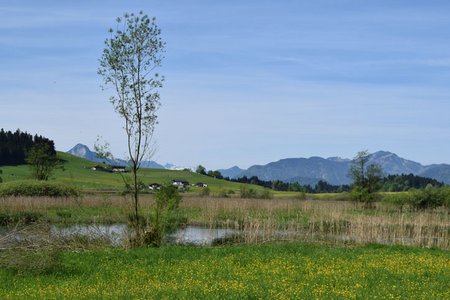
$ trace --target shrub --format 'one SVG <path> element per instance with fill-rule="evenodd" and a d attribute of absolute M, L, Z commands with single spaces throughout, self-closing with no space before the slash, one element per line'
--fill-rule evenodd
<path fill-rule="evenodd" d="M 145 232 L 144 239 L 144 243 L 148 245 L 156 246 L 160 246 L 165 233 L 172 227 L 174 226 L 173 222 L 180 219 L 175 214 L 177 210 L 182 198 L 179 193 L 177 188 L 171 185 L 166 186 L 162 186 L 160 190 L 155 194 L 155 203 L 154 212 L 149 228 L 149 230 Z"/>
<path fill-rule="evenodd" d="M 41 197 L 45 196 L 50 197 L 79 197 L 81 194 L 79 190 L 75 187 L 62 184 L 58 183 L 37 181 L 15 181 L 13 182 L 3 183 L 0 187 L 0 197 L 7 197 L 14 196 L 12 197 L 29 196 L 37 196 Z"/>
<path fill-rule="evenodd" d="M 258 196 L 258 198 L 265 199 L 271 199 L 273 198 L 273 194 L 272 191 L 266 189 L 262 191 Z"/>
<path fill-rule="evenodd" d="M 218 193 L 218 197 L 224 198 L 228 198 L 229 196 L 227 191 L 223 189 Z"/>
<path fill-rule="evenodd" d="M 410 203 L 413 207 L 417 209 L 434 208 L 443 205 L 445 201 L 446 194 L 445 189 L 441 189 L 432 187 L 428 187 L 421 190 L 415 190 L 411 191 L 410 198 Z"/>
<path fill-rule="evenodd" d="M 402 193 L 397 193 L 385 194 L 383 197 L 383 202 L 391 203 L 397 206 L 401 207 L 407 204 L 410 204 L 411 202 L 411 197 L 410 193 L 406 192 L 400 192 Z"/>
<path fill-rule="evenodd" d="M 306 198 L 306 193 L 302 191 L 303 192 L 299 192 L 296 196 L 296 199 L 301 200 L 305 200 Z"/>
<path fill-rule="evenodd" d="M 240 197 L 243 198 L 257 198 L 257 191 L 252 188 L 245 185 L 241 185 L 240 188 Z"/>
<path fill-rule="evenodd" d="M 265 189 L 261 192 L 259 192 L 256 190 L 252 188 L 245 185 L 241 185 L 240 188 L 240 197 L 243 198 L 254 198 L 265 199 L 269 199 L 273 198 L 273 194 L 271 190 L 267 189 Z"/>
<path fill-rule="evenodd" d="M 364 203 L 366 208 L 370 208 L 373 207 L 373 203 L 380 200 L 381 198 L 380 194 L 375 192 L 371 192 L 366 188 L 362 188 L 359 186 L 355 185 L 353 187 L 350 195 L 353 200 L 358 202 L 362 202 Z"/>
<path fill-rule="evenodd" d="M 441 189 L 442 202 L 442 205 L 448 208 L 450 208 L 450 187 L 444 187 L 439 189 Z"/>
<path fill-rule="evenodd" d="M 35 212 L 19 212 L 13 213 L 1 212 L 0 215 L 0 226 L 6 226 L 10 224 L 14 224 L 21 223 L 28 225 L 37 222 L 43 215 L 39 213 Z"/>
<path fill-rule="evenodd" d="M 204 196 L 208 196 L 210 195 L 210 191 L 209 187 L 206 187 L 202 188 L 199 194 L 199 196 L 204 197 Z"/>

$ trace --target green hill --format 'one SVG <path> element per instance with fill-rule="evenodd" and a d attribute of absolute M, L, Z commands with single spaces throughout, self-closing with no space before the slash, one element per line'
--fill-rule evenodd
<path fill-rule="evenodd" d="M 99 164 L 62 152 L 56 153 L 60 159 L 64 161 L 63 168 L 55 171 L 50 178 L 51 181 L 70 184 L 80 187 L 83 191 L 105 191 L 112 190 L 119 191 L 124 189 L 124 179 L 131 178 L 131 173 L 126 173 L 122 174 L 91 170 L 90 168 Z M 165 184 L 170 183 L 174 179 L 182 179 L 194 184 L 199 182 L 206 183 L 212 192 L 218 192 L 222 190 L 233 190 L 238 193 L 241 184 L 217 179 L 189 171 L 180 171 L 160 169 L 141 169 L 140 174 L 142 181 L 146 184 L 154 183 Z M 0 167 L 3 171 L 2 177 L 4 182 L 31 179 L 31 173 L 28 165 L 21 165 L 19 166 L 6 166 Z M 252 184 L 253 189 L 260 190 L 263 188 Z M 200 190 L 200 188 L 191 188 L 192 191 Z"/>

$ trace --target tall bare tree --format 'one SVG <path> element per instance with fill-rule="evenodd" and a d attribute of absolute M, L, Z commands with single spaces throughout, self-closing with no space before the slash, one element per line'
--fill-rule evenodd
<path fill-rule="evenodd" d="M 139 236 L 141 231 L 139 209 L 139 198 L 140 188 L 138 172 L 141 163 L 144 158 L 149 158 L 154 151 L 153 145 L 151 141 L 157 120 L 156 112 L 160 105 L 160 95 L 158 90 L 162 87 L 164 79 L 157 72 L 163 58 L 165 43 L 161 37 L 161 31 L 155 22 L 155 18 L 150 18 L 141 11 L 137 14 L 125 14 L 123 18 L 117 18 L 116 29 L 109 30 L 111 36 L 105 40 L 105 47 L 102 54 L 98 71 L 104 82 L 103 88 L 112 87 L 114 91 L 110 99 L 115 111 L 124 119 L 124 129 L 126 133 L 130 168 L 132 172 L 133 220 Z"/>

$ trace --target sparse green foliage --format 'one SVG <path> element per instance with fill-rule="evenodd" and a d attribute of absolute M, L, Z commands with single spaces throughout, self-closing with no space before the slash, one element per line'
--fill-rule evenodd
<path fill-rule="evenodd" d="M 219 171 L 217 170 L 213 171 L 211 170 L 209 171 L 208 171 L 207 175 L 211 177 L 217 178 L 218 179 L 222 179 L 223 177 Z"/>
<path fill-rule="evenodd" d="M 413 207 L 417 209 L 434 208 L 443 205 L 446 197 L 445 193 L 445 189 L 436 188 L 429 186 L 424 189 L 420 190 L 414 190 L 410 192 L 410 203 Z"/>
<path fill-rule="evenodd" d="M 144 240 L 145 244 L 156 246 L 160 246 L 164 235 L 166 231 L 170 228 L 171 222 L 175 212 L 178 208 L 182 198 L 177 189 L 177 188 L 171 185 L 162 186 L 160 190 L 155 194 L 155 203 L 153 219 L 150 225 L 149 230 L 145 233 Z"/>
<path fill-rule="evenodd" d="M 257 198 L 257 192 L 253 188 L 249 187 L 246 185 L 241 185 L 240 188 L 240 197 L 243 198 Z"/>
<path fill-rule="evenodd" d="M 368 165 L 370 156 L 369 151 L 366 150 L 358 152 L 358 153 L 353 160 L 350 169 L 349 176 L 353 181 L 353 183 L 351 195 L 354 200 L 366 203 L 369 206 L 380 198 L 377 192 L 380 188 L 380 183 L 382 176 L 382 171 L 381 166 L 374 164 Z"/>
<path fill-rule="evenodd" d="M 302 191 L 295 197 L 300 200 L 305 200 L 306 198 L 306 193 Z"/>
<path fill-rule="evenodd" d="M 11 182 L 3 183 L 0 187 L 0 197 L 6 197 L 15 196 L 13 197 L 27 196 L 34 197 L 32 196 L 41 197 L 79 197 L 81 194 L 77 188 L 63 184 L 59 183 L 48 182 L 42 181 L 15 181 Z"/>
<path fill-rule="evenodd" d="M 139 220 L 139 185 L 138 170 L 143 159 L 151 157 L 155 149 L 151 143 L 152 138 L 157 119 L 156 112 L 160 104 L 160 95 L 158 91 L 164 80 L 155 70 L 161 66 L 165 44 L 161 37 L 161 31 L 155 22 L 155 18 L 150 18 L 142 12 L 138 14 L 125 14 L 123 18 L 117 18 L 117 29 L 110 29 L 111 37 L 105 41 L 105 47 L 101 58 L 98 73 L 103 79 L 105 86 L 110 86 L 114 88 L 115 95 L 111 96 L 110 100 L 116 112 L 122 117 L 127 138 L 129 161 L 132 172 L 132 179 L 134 215 L 135 220 Z M 137 235 L 141 234 L 140 222 L 136 221 L 135 227 Z"/>
<path fill-rule="evenodd" d="M 55 153 L 52 153 L 52 151 L 47 143 L 40 143 L 42 144 L 37 144 L 32 147 L 26 158 L 26 161 L 30 167 L 32 171 L 33 177 L 38 180 L 48 180 L 54 169 L 58 166 L 59 162 L 57 158 Z"/>
<path fill-rule="evenodd" d="M 0 176 L 0 183 L 4 182 L 3 181 L 2 177 Z M 0 168 L 0 175 L 3 173 L 3 172 Z"/>
<path fill-rule="evenodd" d="M 399 193 L 395 193 L 384 195 L 383 201 L 394 204 L 402 208 L 405 205 L 409 205 L 415 209 L 422 210 L 422 209 L 433 208 L 440 207 L 438 206 L 450 207 L 450 187 L 433 187 L 431 185 L 423 189 L 412 189 L 407 192 Z"/>
<path fill-rule="evenodd" d="M 196 169 L 196 173 L 198 173 L 203 175 L 207 175 L 206 170 L 206 168 L 201 165 L 199 165 Z"/>
<path fill-rule="evenodd" d="M 202 188 L 199 194 L 199 196 L 203 197 L 204 196 L 209 196 L 210 194 L 210 189 L 209 187 L 206 187 Z"/>
<path fill-rule="evenodd" d="M 252 198 L 269 199 L 273 198 L 273 192 L 268 189 L 264 189 L 263 191 L 259 192 L 252 188 L 253 187 L 249 187 L 246 185 L 241 185 L 240 188 L 240 197 L 243 198 Z"/>

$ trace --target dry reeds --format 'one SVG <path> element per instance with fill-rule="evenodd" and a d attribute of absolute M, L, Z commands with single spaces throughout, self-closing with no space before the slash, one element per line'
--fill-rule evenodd
<path fill-rule="evenodd" d="M 375 243 L 418 246 L 423 247 L 436 247 L 450 250 L 450 209 L 442 207 L 434 209 L 420 210 L 396 207 L 387 203 L 377 203 L 374 208 L 366 209 L 362 204 L 346 201 L 283 199 L 250 199 L 185 196 L 180 204 L 180 209 L 190 224 L 211 228 L 226 228 L 236 230 L 238 234 L 237 241 L 245 243 L 258 243 L 276 240 L 305 241 L 324 241 L 336 243 Z M 126 211 L 129 201 L 124 196 L 114 195 L 89 195 L 77 200 L 61 198 L 37 198 L 25 197 L 0 199 L 1 211 L 36 211 L 40 212 L 57 207 L 67 209 L 81 207 L 85 209 L 102 207 L 105 214 L 111 213 L 113 208 L 119 207 Z M 141 206 L 144 212 L 154 205 L 153 195 L 141 195 Z"/>
<path fill-rule="evenodd" d="M 397 209 L 387 204 L 379 203 L 374 209 L 365 209 L 362 204 L 351 202 L 341 201 L 278 199 L 264 200 L 260 199 L 198 198 L 185 198 L 182 205 L 186 210 L 198 211 L 188 220 L 192 223 L 209 227 L 222 227 L 239 230 L 240 234 L 238 240 L 245 243 L 257 243 L 275 240 L 330 241 L 337 243 L 374 243 L 404 245 L 411 245 L 423 247 L 436 247 L 446 249 L 450 249 L 449 235 L 450 229 L 449 209 L 442 208 L 419 211 L 404 209 Z"/>

